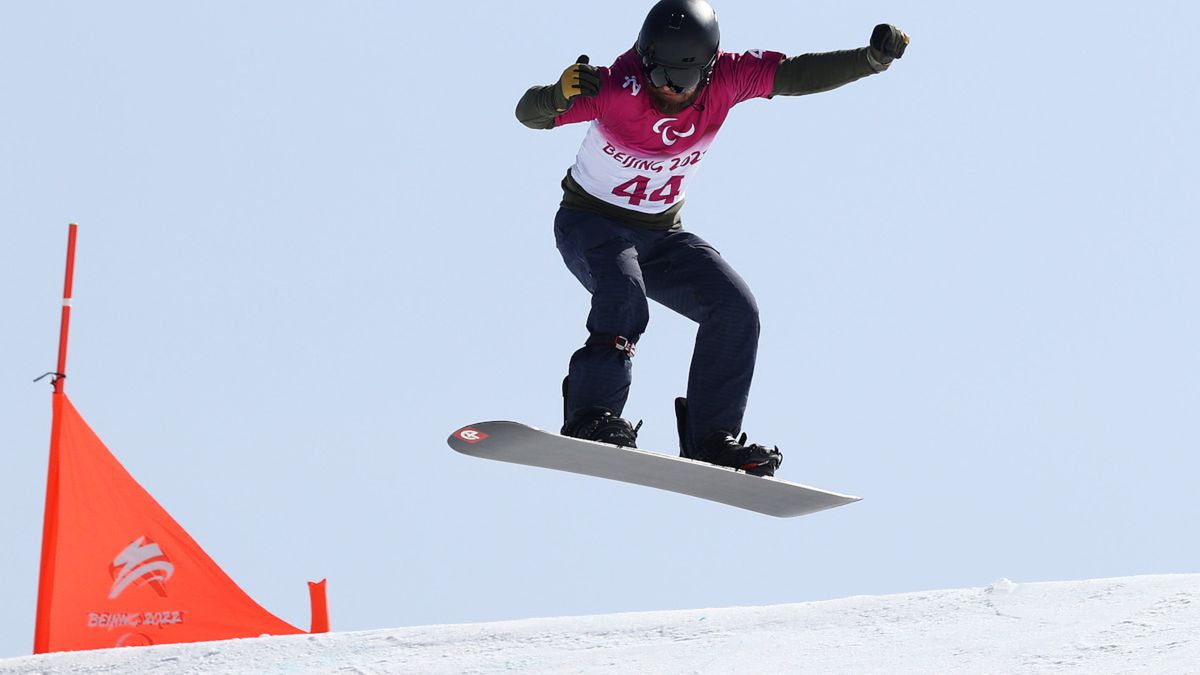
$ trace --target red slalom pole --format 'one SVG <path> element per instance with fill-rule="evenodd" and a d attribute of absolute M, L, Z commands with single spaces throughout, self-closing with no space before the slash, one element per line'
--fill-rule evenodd
<path fill-rule="evenodd" d="M 64 385 L 73 277 L 77 224 L 71 223 L 69 227 L 68 244 L 58 361 L 54 375 L 53 416 L 47 482 L 38 588 L 37 609 L 35 620 L 34 655 L 49 652 L 52 596 L 55 580 L 56 563 L 55 556 L 58 539 L 59 463 L 59 451 L 62 408 L 65 400 Z"/>
<path fill-rule="evenodd" d="M 72 296 L 77 224 L 70 223 L 69 228 L 66 266 L 62 309 L 58 358 L 55 378 L 53 382 L 55 393 L 62 393 L 64 389 L 64 381 L 66 377 L 66 361 Z"/>

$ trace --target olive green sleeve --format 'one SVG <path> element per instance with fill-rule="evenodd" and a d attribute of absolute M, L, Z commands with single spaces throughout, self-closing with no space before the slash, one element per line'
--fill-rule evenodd
<path fill-rule="evenodd" d="M 515 113 L 518 120 L 527 127 L 535 129 L 552 129 L 555 125 L 555 117 L 566 110 L 560 107 L 562 95 L 558 84 L 543 86 L 535 86 L 526 91 L 517 104 Z"/>
<path fill-rule="evenodd" d="M 775 76 L 772 95 L 795 96 L 828 91 L 886 69 L 883 65 L 870 56 L 868 46 L 860 49 L 808 54 L 785 58 L 780 62 Z"/>

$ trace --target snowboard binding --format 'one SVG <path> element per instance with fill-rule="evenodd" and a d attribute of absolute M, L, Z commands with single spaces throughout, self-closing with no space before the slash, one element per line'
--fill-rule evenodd
<path fill-rule="evenodd" d="M 642 425 L 640 421 L 635 427 L 628 421 L 616 415 L 608 408 L 593 406 L 577 410 L 564 424 L 560 434 L 566 436 L 616 445 L 620 447 L 636 448 L 637 433 Z"/>
<path fill-rule="evenodd" d="M 679 397 L 674 400 L 681 457 L 697 460 L 741 470 L 755 476 L 772 476 L 782 463 L 782 455 L 777 446 L 769 447 L 757 443 L 746 445 L 747 435 L 743 432 L 739 438 L 732 433 L 722 430 L 717 430 L 708 434 L 696 450 L 689 449 L 686 438 L 687 399 L 683 397 Z"/>
<path fill-rule="evenodd" d="M 560 435 L 616 445 L 620 447 L 636 448 L 637 434 L 642 425 L 641 421 L 635 426 L 606 407 L 598 406 L 588 406 L 569 413 L 566 407 L 567 378 L 563 379 L 564 423 Z"/>

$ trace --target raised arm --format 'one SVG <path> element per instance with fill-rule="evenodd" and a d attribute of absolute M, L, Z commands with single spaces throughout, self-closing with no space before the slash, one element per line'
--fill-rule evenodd
<path fill-rule="evenodd" d="M 893 60 L 902 56 L 909 41 L 909 37 L 893 25 L 879 24 L 873 31 L 869 46 L 859 49 L 807 54 L 786 58 L 780 62 L 775 77 L 772 95 L 795 96 L 827 91 L 887 69 Z"/>

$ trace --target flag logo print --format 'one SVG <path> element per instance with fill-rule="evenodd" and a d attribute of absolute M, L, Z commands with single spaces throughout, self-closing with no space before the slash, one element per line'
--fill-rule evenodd
<path fill-rule="evenodd" d="M 115 599 L 132 584 L 149 585 L 161 597 L 167 597 L 165 584 L 174 573 L 174 566 L 163 552 L 158 544 L 142 535 L 118 554 L 110 566 L 110 572 L 114 580 L 109 599 Z"/>

